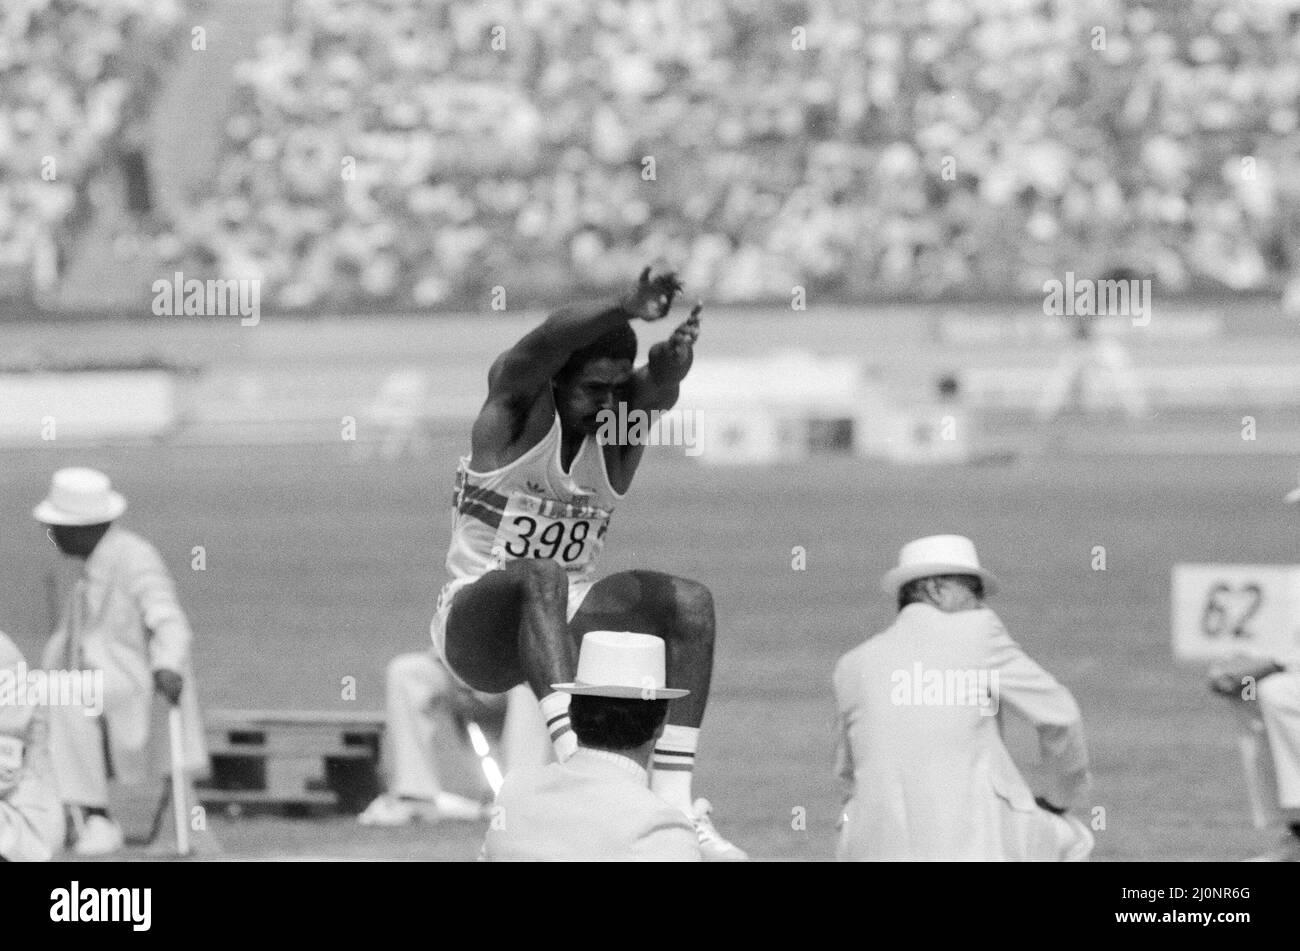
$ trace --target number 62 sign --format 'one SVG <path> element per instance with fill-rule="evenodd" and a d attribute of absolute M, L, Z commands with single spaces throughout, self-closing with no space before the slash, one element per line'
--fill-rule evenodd
<path fill-rule="evenodd" d="M 1182 564 L 1173 568 L 1172 595 L 1173 650 L 1176 660 L 1190 662 L 1216 661 L 1244 653 L 1271 655 L 1293 655 L 1300 650 L 1300 566 L 1214 565 Z"/>

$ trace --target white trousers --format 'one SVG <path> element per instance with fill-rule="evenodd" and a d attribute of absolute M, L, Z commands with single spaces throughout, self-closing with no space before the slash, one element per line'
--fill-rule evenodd
<path fill-rule="evenodd" d="M 110 797 L 109 754 L 106 750 L 103 717 L 87 716 L 81 707 L 56 705 L 49 708 L 49 745 L 52 774 L 59 797 L 64 804 L 107 809 L 112 803 Z M 170 765 L 166 758 L 166 733 L 162 737 L 162 747 L 157 746 L 153 729 L 145 747 L 137 750 L 127 750 L 118 745 L 112 754 L 113 779 L 130 787 L 149 784 L 154 777 L 170 775 Z M 153 715 L 161 715 L 157 707 Z"/>
<path fill-rule="evenodd" d="M 71 706 L 50 706 L 49 711 L 49 744 L 52 769 L 58 796 L 65 804 L 106 809 L 109 805 L 108 766 L 101 716 L 87 716 L 82 708 Z"/>
<path fill-rule="evenodd" d="M 1264 678 L 1258 682 L 1257 698 L 1264 725 L 1276 781 L 1277 801 L 1280 808 L 1295 813 L 1288 821 L 1293 822 L 1300 821 L 1300 670 L 1287 670 Z"/>
<path fill-rule="evenodd" d="M 1300 671 L 1289 670 L 1267 676 L 1257 683 L 1255 700 L 1234 699 L 1231 704 L 1238 721 L 1238 743 L 1253 822 L 1259 829 L 1300 822 Z"/>
<path fill-rule="evenodd" d="M 437 767 L 439 712 L 447 710 L 457 693 L 457 685 L 444 665 L 429 651 L 398 655 L 387 667 L 387 739 L 385 750 L 390 776 L 389 791 L 395 795 L 432 800 L 443 789 Z M 520 766 L 543 764 L 549 761 L 551 747 L 538 703 L 527 685 L 519 685 L 505 696 L 506 709 L 505 726 L 501 744 L 504 769 Z"/>

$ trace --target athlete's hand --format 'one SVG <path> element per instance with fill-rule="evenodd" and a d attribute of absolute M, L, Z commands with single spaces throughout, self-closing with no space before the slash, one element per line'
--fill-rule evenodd
<path fill-rule="evenodd" d="M 653 346 L 649 353 L 650 371 L 656 381 L 663 382 L 680 382 L 689 370 L 693 360 L 693 348 L 700 335 L 703 302 L 697 301 L 686 320 L 676 328 L 670 338 Z"/>
<path fill-rule="evenodd" d="M 697 300 L 686 321 L 679 325 L 666 343 L 678 360 L 688 361 L 693 353 L 693 346 L 699 337 L 701 327 L 702 301 Z"/>
<path fill-rule="evenodd" d="M 654 276 L 650 267 L 645 267 L 634 290 L 622 299 L 620 306 L 630 317 L 651 321 L 659 320 L 666 316 L 671 308 L 674 296 L 680 291 L 682 286 L 675 273 L 670 271 Z"/>

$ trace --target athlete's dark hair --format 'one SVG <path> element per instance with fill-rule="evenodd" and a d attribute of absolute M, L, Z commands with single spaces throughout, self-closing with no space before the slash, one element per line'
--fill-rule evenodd
<path fill-rule="evenodd" d="M 622 750 L 633 749 L 651 740 L 668 714 L 668 700 L 648 700 L 579 695 L 573 695 L 569 711 L 571 725 L 581 745 L 608 750 Z"/>
<path fill-rule="evenodd" d="M 568 360 L 557 374 L 555 379 L 562 382 L 581 372 L 587 363 L 596 359 L 604 358 L 634 362 L 637 356 L 638 344 L 636 333 L 630 325 L 624 324 L 584 347 L 573 352 Z"/>
<path fill-rule="evenodd" d="M 898 606 L 899 610 L 913 603 L 928 603 L 924 590 L 924 583 L 928 578 L 922 577 L 908 582 L 901 586 L 898 593 Z M 983 600 L 984 596 L 984 589 L 982 580 L 978 576 L 963 574 L 948 574 L 926 577 L 936 577 L 966 585 L 978 599 Z"/>

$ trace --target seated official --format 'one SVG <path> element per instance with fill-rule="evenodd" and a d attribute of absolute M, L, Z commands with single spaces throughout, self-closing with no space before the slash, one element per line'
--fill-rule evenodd
<path fill-rule="evenodd" d="M 630 632 L 591 631 L 583 637 L 575 683 L 551 686 L 572 696 L 569 715 L 579 748 L 566 762 L 509 772 L 496 798 L 482 856 L 490 861 L 701 861 L 697 832 L 681 811 L 656 796 L 649 788 L 647 766 L 667 717 L 669 700 L 686 695 L 687 690 L 665 688 L 665 650 L 662 638 Z"/>
<path fill-rule="evenodd" d="M 900 607 L 894 624 L 842 657 L 833 675 L 840 716 L 839 772 L 846 794 L 838 856 L 851 861 L 1065 861 L 1086 859 L 1094 845 L 1090 830 L 1065 810 L 1079 801 L 1090 780 L 1079 709 L 1069 691 L 1025 654 L 982 599 L 996 588 L 996 579 L 980 566 L 974 545 L 966 537 L 942 534 L 913 541 L 902 549 L 898 566 L 886 574 L 882 586 Z M 1005 707 L 1032 723 L 1053 785 L 1036 799 L 1003 743 L 999 720 Z"/>
<path fill-rule="evenodd" d="M 1243 752 L 1243 766 L 1256 826 L 1261 829 L 1283 827 L 1277 844 L 1251 861 L 1300 862 L 1300 655 L 1236 658 L 1227 667 L 1212 673 L 1211 688 L 1231 701 L 1240 715 L 1238 743 Z"/>
<path fill-rule="evenodd" d="M 1237 645 L 1240 655 L 1226 662 L 1211 675 L 1211 688 L 1232 702 L 1240 725 L 1238 743 L 1243 755 L 1244 774 L 1257 828 L 1283 827 L 1278 843 L 1252 861 L 1300 862 L 1300 651 L 1251 649 L 1248 640 Z M 1285 498 L 1286 503 L 1300 504 L 1300 487 L 1294 488 Z"/>
<path fill-rule="evenodd" d="M 46 646 L 42 664 L 47 670 L 96 670 L 103 674 L 103 710 L 88 718 L 81 709 L 51 706 L 49 742 L 55 785 L 76 833 L 74 852 L 84 856 L 109 854 L 123 848 L 124 831 L 109 815 L 109 781 L 138 785 L 150 777 L 148 750 L 154 692 L 182 711 L 183 757 L 187 777 L 208 767 L 191 658 L 192 630 L 176 595 L 175 585 L 157 550 L 145 539 L 116 524 L 128 505 L 103 473 L 87 468 L 64 468 L 54 474 L 48 496 L 33 510 L 33 517 L 46 528 L 47 537 L 79 568 L 56 627 Z"/>

